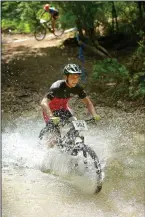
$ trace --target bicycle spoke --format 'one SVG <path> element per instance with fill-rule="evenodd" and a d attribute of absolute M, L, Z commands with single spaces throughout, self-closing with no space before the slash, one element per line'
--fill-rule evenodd
<path fill-rule="evenodd" d="M 44 39 L 46 35 L 46 30 L 44 26 L 41 25 L 37 27 L 34 34 L 35 35 L 35 39 L 39 41 Z"/>
<path fill-rule="evenodd" d="M 61 36 L 64 32 L 64 27 L 62 23 L 58 20 L 55 25 L 54 35 L 57 36 Z"/>

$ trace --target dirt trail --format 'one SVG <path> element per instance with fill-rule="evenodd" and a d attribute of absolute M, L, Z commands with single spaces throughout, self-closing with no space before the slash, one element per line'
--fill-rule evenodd
<path fill-rule="evenodd" d="M 25 54 L 25 55 L 32 52 L 34 55 L 35 51 L 37 54 L 38 49 L 52 47 L 56 47 L 61 45 L 65 39 L 72 36 L 75 33 L 67 33 L 62 36 L 57 38 L 52 34 L 48 34 L 45 39 L 41 41 L 37 41 L 34 37 L 33 35 L 22 35 L 18 34 L 14 35 L 7 35 L 3 34 L 2 37 L 2 59 L 6 61 L 6 62 L 11 60 L 12 57 L 15 57 L 15 55 Z"/>

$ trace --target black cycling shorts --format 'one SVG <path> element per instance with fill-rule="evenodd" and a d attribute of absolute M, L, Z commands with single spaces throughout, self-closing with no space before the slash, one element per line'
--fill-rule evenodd
<path fill-rule="evenodd" d="M 53 133 L 58 134 L 56 135 L 60 136 L 60 132 L 59 127 L 58 125 L 54 125 L 51 119 L 46 123 L 46 127 L 42 129 L 40 133 L 39 137 L 41 140 L 43 136 L 46 132 Z M 56 117 L 60 117 L 61 122 L 65 123 L 63 124 L 67 123 L 67 122 L 72 116 L 71 112 L 68 110 L 60 109 L 62 110 L 59 110 L 53 111 L 53 115 Z"/>
<path fill-rule="evenodd" d="M 68 119 L 72 117 L 72 115 L 70 111 L 69 110 L 59 109 L 61 110 L 57 110 L 53 111 L 53 115 L 56 117 L 60 117 L 61 121 L 63 122 L 68 121 Z"/>
<path fill-rule="evenodd" d="M 55 19 L 57 19 L 58 15 L 59 17 L 59 11 L 58 13 L 57 11 L 53 13 L 52 17 Z"/>

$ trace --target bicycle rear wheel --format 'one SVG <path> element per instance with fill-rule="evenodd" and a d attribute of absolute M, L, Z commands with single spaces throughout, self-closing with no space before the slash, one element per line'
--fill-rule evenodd
<path fill-rule="evenodd" d="M 36 27 L 34 34 L 36 40 L 40 41 L 44 39 L 46 35 L 46 30 L 44 26 L 42 25 L 40 25 Z"/>
<path fill-rule="evenodd" d="M 56 20 L 54 32 L 53 34 L 57 37 L 61 36 L 64 32 L 65 31 L 65 27 L 63 23 L 59 20 Z"/>
<path fill-rule="evenodd" d="M 90 177 L 90 180 L 94 183 L 95 187 L 94 189 L 95 193 L 97 193 L 101 191 L 102 187 L 102 171 L 100 163 L 98 157 L 94 151 L 89 147 L 85 145 L 84 146 L 82 150 L 75 149 L 75 147 L 73 151 L 72 150 L 72 155 L 75 155 L 80 156 L 77 167 L 78 165 L 78 168 L 80 163 L 83 167 L 84 175 L 87 172 Z"/>

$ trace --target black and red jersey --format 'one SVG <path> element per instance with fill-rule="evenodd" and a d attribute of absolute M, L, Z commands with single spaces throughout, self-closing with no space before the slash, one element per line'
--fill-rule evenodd
<path fill-rule="evenodd" d="M 68 110 L 68 106 L 67 104 L 70 98 L 74 97 L 72 96 L 77 96 L 81 99 L 84 99 L 86 97 L 86 93 L 81 85 L 77 84 L 76 86 L 71 88 L 66 85 L 66 81 L 64 80 L 59 80 L 55 82 L 54 82 L 50 88 L 47 94 L 46 95 L 47 98 L 51 100 L 49 103 L 49 106 L 52 111 L 61 110 Z M 45 120 L 47 119 L 48 121 L 48 116 L 44 113 L 43 112 Z"/>

